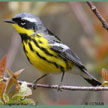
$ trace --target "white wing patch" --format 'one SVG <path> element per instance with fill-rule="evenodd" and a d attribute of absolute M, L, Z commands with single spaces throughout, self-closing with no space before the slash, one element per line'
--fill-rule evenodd
<path fill-rule="evenodd" d="M 51 44 L 49 45 L 56 46 L 63 48 L 63 52 L 67 50 L 67 49 L 71 49 L 66 45 L 61 43 L 53 43 L 55 44 Z"/>
<path fill-rule="evenodd" d="M 30 22 L 36 22 L 38 21 L 34 18 L 27 17 L 23 18 L 22 19 L 26 20 Z"/>

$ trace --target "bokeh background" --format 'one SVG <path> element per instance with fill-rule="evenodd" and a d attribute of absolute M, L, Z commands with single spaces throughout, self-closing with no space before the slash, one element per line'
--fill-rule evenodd
<path fill-rule="evenodd" d="M 41 76 L 41 73 L 37 70 L 29 63 L 24 55 L 21 43 L 21 41 L 20 37 L 13 27 L 10 25 L 5 23 L 4 20 L 8 19 L 21 12 L 29 12 L 34 14 L 40 17 L 49 30 L 50 30 L 54 33 L 65 43 L 74 51 L 75 51 L 87 68 L 89 72 L 102 82 L 103 80 L 101 74 L 102 67 L 108 69 L 108 32 L 103 28 L 101 24 L 85 2 L 0 2 L 0 54 L 0 58 L 1 58 L 5 55 L 7 55 L 7 67 L 13 70 L 14 72 L 18 70 L 23 68 L 25 69 L 21 76 L 20 75 L 20 80 L 32 82 L 32 81 Z M 32 98 L 39 104 L 84 104 L 87 102 L 104 102 L 104 104 L 108 104 L 108 92 L 104 91 L 105 92 L 85 91 L 66 91 L 58 92 L 57 90 L 49 89 L 45 89 L 39 88 L 34 91 L 33 90 L 33 95 L 30 97 Z M 73 69 L 70 73 L 66 73 L 63 82 L 64 85 L 83 86 L 90 86 L 87 82 L 78 75 L 71 74 L 75 73 L 80 71 L 76 69 Z M 108 17 L 108 2 L 96 2 L 94 3 L 100 12 L 107 21 Z M 42 80 L 40 83 L 57 84 L 59 84 L 61 76 L 61 74 L 53 75 L 51 74 Z"/>

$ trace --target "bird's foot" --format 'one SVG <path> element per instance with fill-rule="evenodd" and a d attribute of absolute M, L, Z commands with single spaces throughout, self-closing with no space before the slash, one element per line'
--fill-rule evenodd
<path fill-rule="evenodd" d="M 35 81 L 37 80 L 33 81 L 32 86 L 32 87 L 34 91 L 37 87 L 37 81 Z"/>
<path fill-rule="evenodd" d="M 48 75 L 46 74 L 43 75 L 36 80 L 34 80 L 32 84 L 32 88 L 35 90 L 37 87 L 37 83 L 38 81 Z"/>
<path fill-rule="evenodd" d="M 57 88 L 57 92 L 58 91 L 62 92 L 62 88 L 61 87 L 62 83 L 60 83 Z"/>

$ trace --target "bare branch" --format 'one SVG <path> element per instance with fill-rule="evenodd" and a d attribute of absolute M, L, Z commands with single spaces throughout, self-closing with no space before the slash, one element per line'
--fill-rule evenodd
<path fill-rule="evenodd" d="M 88 87 L 82 86 L 68 86 L 62 85 L 61 84 L 60 89 L 65 90 L 78 91 L 108 91 L 108 87 L 102 87 L 100 86 L 96 87 L 92 87 L 86 86 Z M 54 89 L 58 89 L 58 85 L 44 84 L 37 84 L 37 87 L 46 88 Z M 28 82 L 26 82 L 28 86 L 28 87 L 32 87 L 32 83 Z M 22 84 L 24 82 L 22 81 L 17 81 L 20 83 L 18 84 Z M 5 77 L 4 80 L 5 81 L 7 81 L 9 79 Z"/>
<path fill-rule="evenodd" d="M 87 2 L 87 3 L 91 9 L 100 21 L 105 29 L 108 30 L 108 24 L 102 16 L 98 10 L 92 2 L 88 1 Z"/>

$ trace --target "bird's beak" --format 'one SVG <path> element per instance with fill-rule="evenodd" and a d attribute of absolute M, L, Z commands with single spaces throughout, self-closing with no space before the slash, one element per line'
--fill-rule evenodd
<path fill-rule="evenodd" d="M 15 22 L 11 19 L 7 19 L 9 20 L 5 20 L 4 22 L 14 24 Z"/>

